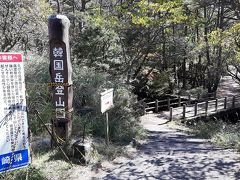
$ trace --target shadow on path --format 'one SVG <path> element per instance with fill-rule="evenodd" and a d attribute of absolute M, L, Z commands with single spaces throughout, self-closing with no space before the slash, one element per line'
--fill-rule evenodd
<path fill-rule="evenodd" d="M 146 141 L 138 150 L 134 158 L 132 159 L 128 159 L 119 157 L 117 165 L 113 164 L 110 168 L 107 169 L 104 175 L 101 179 L 109 180 L 110 179 L 171 179 L 169 180 L 176 179 L 182 180 L 189 179 L 197 179 L 201 180 L 208 179 L 221 179 L 223 180 L 240 179 L 240 174 L 239 170 L 240 166 L 240 155 L 230 150 L 214 147 L 205 140 L 196 138 L 196 137 L 188 135 L 178 130 L 174 130 L 167 127 L 167 120 L 155 114 L 150 114 L 142 117 L 142 125 L 146 128 L 148 136 Z"/>

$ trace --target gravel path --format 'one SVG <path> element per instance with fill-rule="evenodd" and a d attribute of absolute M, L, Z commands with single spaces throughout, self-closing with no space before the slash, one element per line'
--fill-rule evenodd
<path fill-rule="evenodd" d="M 221 78 L 218 90 L 217 91 L 217 96 L 218 98 L 229 97 L 240 95 L 240 85 L 234 80 L 233 79 L 231 76 L 225 76 Z"/>
<path fill-rule="evenodd" d="M 145 142 L 138 150 L 129 151 L 130 158 L 122 157 L 117 158 L 111 164 L 106 162 L 102 164 L 101 171 L 93 175 L 97 179 L 120 179 L 124 180 L 129 179 L 155 179 L 172 180 L 176 179 L 181 180 L 195 179 L 199 180 L 212 179 L 230 180 L 235 179 L 240 179 L 240 154 L 233 151 L 215 147 L 205 140 L 193 137 L 184 133 L 178 129 L 172 129 L 168 127 L 167 120 L 162 116 L 158 114 L 149 114 L 141 117 L 141 121 L 147 132 L 147 138 Z"/>
<path fill-rule="evenodd" d="M 240 154 L 231 150 L 215 147 L 206 140 L 197 138 L 186 134 L 182 131 L 178 129 L 169 128 L 166 112 L 161 114 L 148 114 L 141 117 L 141 123 L 147 131 L 147 138 L 138 150 L 129 149 L 129 154 L 130 158 L 120 157 L 114 160 L 111 164 L 106 162 L 102 164 L 102 170 L 96 174 L 94 179 L 123 179 L 121 180 L 130 179 L 142 179 L 185 180 L 195 179 L 200 180 L 210 179 L 231 180 L 240 179 Z M 234 95 L 240 95 L 240 90 L 239 85 L 229 76 L 225 76 L 221 80 L 217 93 L 217 98 L 228 97 L 230 98 Z"/>

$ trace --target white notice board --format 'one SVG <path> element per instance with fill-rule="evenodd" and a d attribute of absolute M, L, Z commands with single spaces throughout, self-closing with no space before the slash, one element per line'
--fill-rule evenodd
<path fill-rule="evenodd" d="M 25 87 L 24 74 L 23 63 L 23 59 L 22 54 L 16 53 L 0 53 L 0 117 L 0 173 L 9 170 L 16 169 L 27 166 L 29 163 L 29 151 L 28 134 L 27 113 L 26 106 Z"/>
<path fill-rule="evenodd" d="M 101 112 L 103 113 L 107 111 L 108 110 L 113 107 L 113 88 L 111 89 L 104 91 L 106 92 L 101 93 Z"/>

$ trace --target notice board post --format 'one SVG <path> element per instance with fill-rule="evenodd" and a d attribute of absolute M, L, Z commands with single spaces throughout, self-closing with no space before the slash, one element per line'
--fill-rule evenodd
<path fill-rule="evenodd" d="M 73 111 L 72 104 L 73 98 L 72 75 L 72 67 L 70 59 L 69 34 L 70 21 L 66 16 L 62 15 L 53 15 L 48 18 L 49 37 L 50 49 L 50 69 L 51 81 L 50 85 L 52 90 L 52 96 L 54 111 L 54 116 L 52 120 L 54 133 L 59 137 L 67 141 L 70 138 L 72 129 L 72 109 Z"/>
<path fill-rule="evenodd" d="M 109 145 L 109 121 L 108 110 L 112 108 L 113 106 L 113 89 L 109 89 L 109 90 L 104 91 L 106 92 L 101 93 L 101 111 L 102 113 L 106 113 L 106 143 L 108 147 Z"/>

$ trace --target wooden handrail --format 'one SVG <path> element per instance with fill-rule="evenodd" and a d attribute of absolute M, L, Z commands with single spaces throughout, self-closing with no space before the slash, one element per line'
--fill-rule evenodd
<path fill-rule="evenodd" d="M 194 114 L 189 117 L 196 117 L 204 114 L 207 115 L 209 111 L 210 112 L 217 112 L 221 110 L 227 110 L 225 109 L 235 108 L 240 105 L 236 104 L 239 98 L 240 100 L 240 95 L 234 96 L 231 98 L 223 97 L 225 98 L 218 98 L 212 99 L 212 98 L 202 102 L 199 102 L 194 99 L 193 100 L 189 94 L 188 99 L 182 100 L 180 96 L 176 98 L 169 98 L 165 100 L 158 100 L 146 103 L 145 102 L 146 107 L 144 107 L 144 112 L 146 112 L 150 110 L 155 110 L 155 112 L 158 112 L 160 108 L 167 108 L 170 113 L 170 120 L 174 119 L 173 118 L 173 111 L 179 109 L 179 108 L 183 109 L 183 113 L 182 117 L 185 118 L 187 117 L 187 113 L 191 113 Z M 171 106 L 176 106 L 177 104 L 179 107 L 174 108 Z M 193 110 L 187 110 L 190 106 Z M 174 100 L 178 100 L 179 101 L 173 103 Z M 195 102 L 194 105 L 191 105 L 192 102 Z M 163 105 L 164 101 L 166 104 Z M 155 104 L 154 106 L 153 108 L 153 104 Z"/>

